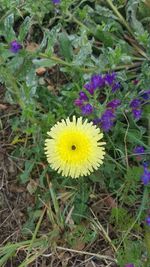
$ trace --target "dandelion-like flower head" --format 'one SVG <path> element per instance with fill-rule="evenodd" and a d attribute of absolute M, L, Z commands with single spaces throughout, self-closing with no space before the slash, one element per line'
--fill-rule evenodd
<path fill-rule="evenodd" d="M 45 148 L 47 159 L 52 169 L 56 170 L 64 176 L 70 176 L 73 178 L 77 178 L 80 176 L 84 176 L 88 175 L 99 167 L 103 162 L 104 157 L 105 153 L 105 148 L 102 146 L 106 143 L 100 141 L 104 135 L 100 131 L 100 129 L 95 126 L 92 122 L 88 122 L 87 119 L 83 122 L 81 117 L 77 119 L 74 115 L 72 122 L 68 117 L 65 121 L 64 119 L 60 122 L 58 122 L 53 126 L 48 134 L 50 138 L 46 139 L 45 143 L 46 147 Z"/>

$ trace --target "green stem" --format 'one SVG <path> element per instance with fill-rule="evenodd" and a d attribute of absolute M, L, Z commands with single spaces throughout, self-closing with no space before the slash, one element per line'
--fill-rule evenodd
<path fill-rule="evenodd" d="M 127 29 L 134 38 L 134 34 L 130 27 L 126 21 L 115 6 L 113 4 L 111 0 L 106 0 L 109 5 L 114 12 L 116 14 L 120 21 Z"/>
<path fill-rule="evenodd" d="M 106 153 L 106 158 L 107 158 L 118 166 L 118 167 L 122 172 L 126 171 L 126 168 L 119 163 L 109 155 L 107 154 Z"/>
<path fill-rule="evenodd" d="M 134 38 L 135 39 L 134 33 L 127 22 L 124 18 L 120 13 L 117 8 L 116 8 L 112 2 L 112 0 L 106 0 L 109 5 L 114 12 L 117 16 L 120 22 L 121 23 L 125 26 L 128 31 Z M 141 48 L 136 45 L 133 45 L 136 50 L 143 56 L 149 60 L 149 59 L 146 54 Z"/>
<path fill-rule="evenodd" d="M 74 68 L 79 70 L 85 73 L 91 73 L 96 71 L 97 69 L 96 67 L 90 68 L 82 68 L 77 66 L 72 62 L 73 63 L 67 62 L 61 59 L 54 55 L 50 56 L 51 55 L 47 55 L 43 53 L 41 53 L 38 55 L 42 58 L 45 58 L 53 61 L 57 64 L 64 65 L 64 66 Z M 126 69 L 131 69 L 137 67 L 139 67 L 141 64 L 141 62 L 134 62 L 136 63 L 121 65 L 119 65 L 112 69 L 115 71 L 124 69 L 128 70 Z M 102 71 L 105 72 L 111 71 L 110 70 L 110 68 L 106 68 Z"/>

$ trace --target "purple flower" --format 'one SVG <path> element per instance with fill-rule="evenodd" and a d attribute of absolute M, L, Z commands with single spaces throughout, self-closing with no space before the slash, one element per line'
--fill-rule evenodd
<path fill-rule="evenodd" d="M 93 75 L 91 79 L 91 84 L 92 84 L 94 89 L 96 89 L 100 87 L 104 86 L 105 82 L 104 78 L 100 75 L 98 74 L 94 75 Z"/>
<path fill-rule="evenodd" d="M 150 225 L 150 216 L 148 216 L 145 221 L 146 221 L 146 223 L 149 227 Z"/>
<path fill-rule="evenodd" d="M 134 264 L 130 263 L 129 263 L 124 266 L 125 267 L 134 267 Z"/>
<path fill-rule="evenodd" d="M 114 82 L 116 78 L 116 73 L 114 72 L 110 73 L 109 73 L 104 76 L 104 78 L 106 85 L 111 85 L 109 86 L 113 85 Z"/>
<path fill-rule="evenodd" d="M 145 151 L 144 147 L 142 146 L 136 146 L 133 151 L 135 154 L 143 154 Z"/>
<path fill-rule="evenodd" d="M 93 124 L 96 125 L 100 123 L 101 121 L 101 119 L 100 118 L 96 118 L 93 120 Z"/>
<path fill-rule="evenodd" d="M 113 109 L 117 108 L 121 103 L 121 100 L 117 99 L 115 99 L 107 103 L 107 107 L 109 107 Z"/>
<path fill-rule="evenodd" d="M 149 165 L 150 164 L 146 161 L 145 161 L 143 162 L 142 163 L 143 167 L 148 167 Z"/>
<path fill-rule="evenodd" d="M 92 95 L 93 95 L 95 90 L 94 91 L 93 84 L 92 83 L 88 83 L 84 85 L 84 88 Z"/>
<path fill-rule="evenodd" d="M 141 103 L 140 99 L 133 99 L 130 103 L 130 107 L 132 108 L 136 108 L 135 109 L 140 107 Z"/>
<path fill-rule="evenodd" d="M 85 105 L 81 108 L 83 116 L 84 115 L 89 115 L 93 112 L 93 108 L 91 104 L 90 105 L 89 103 Z"/>
<path fill-rule="evenodd" d="M 88 101 L 88 97 L 87 97 L 86 93 L 85 93 L 82 91 L 79 92 L 80 100 L 87 101 Z"/>
<path fill-rule="evenodd" d="M 82 107 L 83 105 L 83 100 L 79 99 L 76 99 L 74 102 L 75 105 L 79 107 Z"/>
<path fill-rule="evenodd" d="M 60 1 L 62 0 L 52 0 L 53 4 L 60 4 Z"/>
<path fill-rule="evenodd" d="M 10 51 L 13 53 L 18 53 L 21 48 L 22 50 L 22 45 L 15 40 L 13 40 L 10 44 Z"/>
<path fill-rule="evenodd" d="M 150 172 L 147 167 L 144 166 L 144 172 L 142 176 L 141 175 L 141 179 L 144 185 L 147 185 L 150 181 Z"/>
<path fill-rule="evenodd" d="M 114 115 L 113 110 L 108 109 L 107 108 L 101 117 L 100 121 L 102 129 L 106 132 L 107 132 L 113 127 L 114 121 L 116 116 Z"/>
<path fill-rule="evenodd" d="M 143 99 L 148 100 L 150 97 L 150 90 L 146 90 L 140 93 L 140 97 L 145 98 Z"/>
<path fill-rule="evenodd" d="M 141 109 L 132 109 L 132 113 L 134 118 L 135 119 L 139 120 L 141 117 L 142 113 Z"/>
<path fill-rule="evenodd" d="M 115 82 L 112 86 L 112 91 L 113 93 L 119 89 L 120 89 L 121 85 L 119 82 Z"/>

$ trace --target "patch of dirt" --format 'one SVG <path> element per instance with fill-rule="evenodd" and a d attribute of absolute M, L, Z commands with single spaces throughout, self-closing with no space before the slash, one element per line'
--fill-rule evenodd
<path fill-rule="evenodd" d="M 25 188 L 17 182 L 17 176 L 20 172 L 20 169 L 23 164 L 22 160 L 14 161 L 12 157 L 11 158 L 11 153 L 14 147 L 11 143 L 14 137 L 12 130 L 10 126 L 9 121 L 10 117 L 15 116 L 19 111 L 18 105 L 11 105 L 5 102 L 4 99 L 5 91 L 4 86 L 0 85 L 0 138 L 0 247 L 10 242 L 14 243 L 23 240 L 23 237 L 21 232 L 22 226 L 26 220 L 26 211 L 28 206 L 35 205 L 33 200 Z M 20 265 L 19 264 L 22 260 L 23 256 L 18 255 L 15 263 L 9 263 L 4 266 L 13 267 Z"/>

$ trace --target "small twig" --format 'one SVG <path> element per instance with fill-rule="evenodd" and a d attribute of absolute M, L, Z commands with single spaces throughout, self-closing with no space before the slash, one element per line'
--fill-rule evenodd
<path fill-rule="evenodd" d="M 72 213 L 74 209 L 74 206 L 72 206 L 66 218 L 65 223 L 66 225 L 68 223 L 71 217 Z"/>
<path fill-rule="evenodd" d="M 96 218 L 95 224 L 98 229 L 102 232 L 105 239 L 105 240 L 109 241 L 108 242 L 116 253 L 117 249 L 112 242 L 109 236 L 103 227 L 94 213 L 92 209 L 90 209 L 94 217 L 95 220 Z"/>
<path fill-rule="evenodd" d="M 108 256 L 103 255 L 89 252 L 76 250 L 72 249 L 59 246 L 58 246 L 55 248 L 59 250 L 68 251 L 74 253 L 82 254 L 84 255 L 88 255 L 99 258 L 100 259 L 107 260 L 117 263 L 117 260 Z"/>

